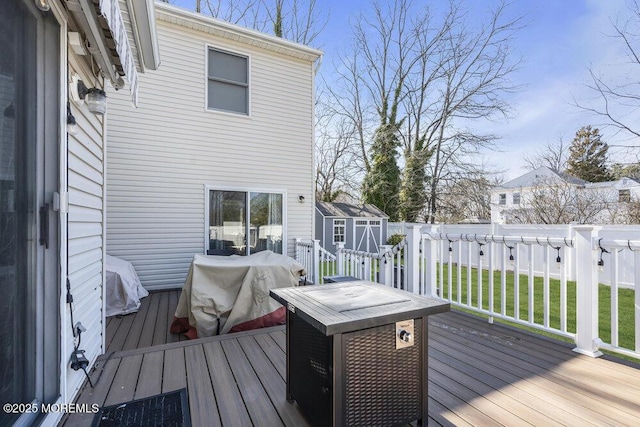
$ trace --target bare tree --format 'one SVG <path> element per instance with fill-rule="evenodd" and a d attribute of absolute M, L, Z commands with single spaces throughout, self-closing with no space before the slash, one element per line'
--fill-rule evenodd
<path fill-rule="evenodd" d="M 350 107 L 356 103 L 357 107 L 342 113 L 358 120 L 362 130 L 360 147 L 363 151 L 364 166 L 368 170 L 370 166 L 369 150 L 374 128 L 388 124 L 397 125 L 404 158 L 404 168 L 400 202 L 403 220 L 415 221 L 427 204 L 427 219 L 434 222 L 440 194 L 440 183 L 457 173 L 474 168 L 475 154 L 481 149 L 490 148 L 495 135 L 483 135 L 473 129 L 473 122 L 507 116 L 508 107 L 501 96 L 517 88 L 508 79 L 519 63 L 511 57 L 509 46 L 512 36 L 518 30 L 519 20 L 505 19 L 505 4 L 490 12 L 487 23 L 471 20 L 459 1 L 452 0 L 442 18 L 435 17 L 428 8 L 417 10 L 409 0 L 398 0 L 387 3 L 373 3 L 371 19 L 362 14 L 354 25 L 354 54 L 343 57 L 341 70 L 346 70 L 335 92 L 341 100 L 338 104 Z M 372 109 L 377 120 L 369 120 Z"/>
<path fill-rule="evenodd" d="M 359 184 L 363 170 L 360 166 L 359 151 L 355 143 L 357 132 L 352 122 L 343 117 L 335 116 L 331 107 L 326 102 L 320 102 L 316 108 L 316 144 L 315 148 L 316 172 L 316 199 L 323 201 L 334 201 L 339 197 L 345 195 L 358 200 Z"/>
<path fill-rule="evenodd" d="M 193 0 L 191 8 L 196 12 L 206 14 L 231 23 L 237 24 L 263 32 L 272 33 L 277 36 L 302 44 L 312 44 L 328 22 L 328 14 L 321 10 L 316 0 Z M 160 0 L 167 3 L 174 3 L 174 0 Z"/>
<path fill-rule="evenodd" d="M 637 0 L 627 0 L 628 12 L 611 21 L 613 33 L 609 36 L 624 49 L 625 55 L 624 61 L 613 66 L 614 71 L 609 75 L 603 75 L 601 71 L 589 68 L 591 83 L 587 86 L 593 90 L 597 97 L 592 104 L 578 101 L 574 99 L 574 104 L 582 109 L 595 114 L 603 118 L 607 124 L 632 137 L 640 137 L 640 126 L 636 120 L 640 111 L 640 81 L 636 78 L 640 68 L 640 34 L 637 30 L 640 26 L 640 5 Z"/>
<path fill-rule="evenodd" d="M 490 193 L 492 186 L 491 182 L 483 174 L 460 177 L 453 181 L 448 185 L 443 185 L 444 190 L 446 191 L 447 197 L 440 197 L 437 221 L 443 223 L 459 223 L 467 219 L 489 220 L 491 215 Z"/>
<path fill-rule="evenodd" d="M 547 144 L 542 149 L 538 149 L 531 155 L 524 156 L 525 166 L 528 170 L 534 170 L 544 166 L 548 167 L 558 173 L 566 171 L 567 167 L 567 162 L 569 155 L 569 146 L 564 141 L 562 137 L 559 137 L 556 143 L 547 142 Z"/>

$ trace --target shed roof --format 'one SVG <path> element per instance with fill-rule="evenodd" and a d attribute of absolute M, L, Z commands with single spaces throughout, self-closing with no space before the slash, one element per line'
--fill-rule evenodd
<path fill-rule="evenodd" d="M 316 207 L 323 217 L 358 217 L 381 218 L 389 218 L 385 213 L 375 206 L 371 204 L 364 204 L 362 205 L 347 203 L 316 202 Z"/>

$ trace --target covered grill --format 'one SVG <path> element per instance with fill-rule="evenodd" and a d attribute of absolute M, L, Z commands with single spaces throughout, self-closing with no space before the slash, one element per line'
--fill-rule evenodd
<path fill-rule="evenodd" d="M 419 420 L 427 416 L 428 385 L 427 353 L 427 315 L 449 311 L 449 304 L 435 299 L 420 296 L 369 282 L 351 281 L 316 286 L 276 289 L 271 290 L 271 296 L 287 308 L 287 400 L 296 400 L 311 423 L 320 426 L 391 425 Z"/>

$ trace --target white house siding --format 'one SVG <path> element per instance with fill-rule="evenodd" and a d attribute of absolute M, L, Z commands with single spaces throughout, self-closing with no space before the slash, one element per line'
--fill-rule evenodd
<path fill-rule="evenodd" d="M 85 105 L 71 101 L 72 112 L 76 119 L 79 130 L 78 135 L 68 137 L 68 275 L 74 300 L 73 321 L 82 323 L 86 330 L 82 335 L 81 349 L 86 350 L 85 356 L 92 362 L 102 352 L 103 338 L 103 295 L 102 282 L 103 272 L 104 178 L 104 151 L 102 118 L 89 112 Z M 67 304 L 60 327 L 68 329 L 68 333 L 62 334 L 66 341 L 62 343 L 62 356 L 63 364 L 66 368 L 67 396 L 73 396 L 85 379 L 84 372 L 71 370 L 68 363 L 74 344 L 70 326 L 69 309 Z M 86 58 L 77 56 L 69 49 L 70 72 L 79 74 L 81 79 L 91 87 L 96 78 L 90 77 L 90 67 L 84 62 Z M 62 283 L 62 298 L 65 299 L 66 292 L 64 283 Z"/>
<path fill-rule="evenodd" d="M 107 253 L 131 261 L 146 288 L 166 288 L 183 286 L 193 254 L 205 252 L 205 185 L 228 188 L 286 191 L 286 231 L 288 253 L 292 256 L 295 237 L 309 239 L 313 237 L 313 63 L 253 47 L 159 20 L 157 26 L 162 63 L 158 71 L 140 76 L 140 100 L 138 108 L 133 111 L 128 95 L 123 91 L 109 98 L 108 103 L 107 222 Z M 207 45 L 250 56 L 250 117 L 206 110 L 206 75 Z M 298 195 L 306 196 L 304 204 L 298 201 Z"/>

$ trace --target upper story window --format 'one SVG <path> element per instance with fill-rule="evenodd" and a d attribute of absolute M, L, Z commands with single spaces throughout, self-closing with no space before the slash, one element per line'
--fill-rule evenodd
<path fill-rule="evenodd" d="M 499 194 L 499 204 L 502 205 L 506 205 L 506 193 L 503 193 Z"/>
<path fill-rule="evenodd" d="M 333 224 L 333 243 L 345 242 L 345 231 L 346 221 L 342 219 L 334 219 Z"/>
<path fill-rule="evenodd" d="M 513 204 L 515 205 L 520 204 L 520 193 L 513 193 Z"/>
<path fill-rule="evenodd" d="M 210 109 L 249 115 L 249 84 L 248 57 L 216 49 L 210 48 L 208 51 L 208 76 L 207 99 L 207 108 Z"/>
<path fill-rule="evenodd" d="M 619 202 L 631 202 L 631 197 L 630 190 L 628 189 L 622 189 L 624 190 L 619 190 Z"/>

